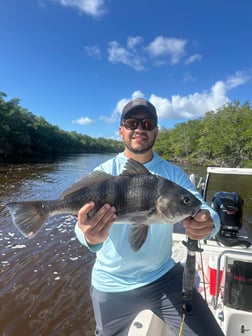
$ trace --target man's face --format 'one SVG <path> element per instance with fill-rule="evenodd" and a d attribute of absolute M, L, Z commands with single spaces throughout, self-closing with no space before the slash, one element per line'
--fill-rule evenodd
<path fill-rule="evenodd" d="M 123 140 L 126 147 L 129 151 L 135 154 L 143 154 L 147 152 L 152 149 L 153 146 L 157 135 L 158 133 L 158 129 L 156 125 L 153 130 L 144 130 L 142 127 L 141 122 L 139 122 L 137 128 L 134 130 L 128 129 L 127 130 L 125 126 L 120 126 L 119 131 L 120 135 Z M 144 111 L 138 111 L 133 113 L 127 118 L 132 119 L 149 119 L 149 118 L 148 114 Z"/>

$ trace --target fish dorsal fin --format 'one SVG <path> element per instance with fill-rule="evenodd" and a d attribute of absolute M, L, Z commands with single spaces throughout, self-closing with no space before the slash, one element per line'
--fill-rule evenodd
<path fill-rule="evenodd" d="M 127 176 L 134 175 L 149 174 L 150 176 L 150 172 L 140 163 L 139 162 L 132 159 L 128 159 L 124 166 L 123 171 L 121 175 L 129 175 Z"/>
<path fill-rule="evenodd" d="M 99 170 L 94 170 L 79 181 L 75 183 L 70 187 L 65 190 L 62 194 L 60 198 L 64 199 L 69 195 L 81 189 L 82 188 L 86 187 L 114 178 L 115 176 L 109 174 L 103 171 Z M 127 176 L 136 175 L 146 174 L 150 174 L 150 172 L 140 163 L 132 159 L 128 159 L 123 169 L 123 171 L 121 175 Z"/>
<path fill-rule="evenodd" d="M 106 173 L 103 171 L 97 170 L 95 170 L 93 171 L 84 177 L 79 181 L 75 183 L 70 187 L 68 188 L 62 193 L 60 198 L 63 199 L 64 199 L 69 195 L 81 189 L 81 188 L 88 187 L 97 183 L 100 183 L 107 180 L 114 178 L 114 176 Z"/>

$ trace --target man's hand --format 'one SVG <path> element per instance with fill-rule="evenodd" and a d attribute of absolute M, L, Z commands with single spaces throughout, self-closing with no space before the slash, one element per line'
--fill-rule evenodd
<path fill-rule="evenodd" d="M 195 240 L 200 240 L 205 238 L 210 234 L 214 227 L 214 223 L 212 219 L 208 210 L 201 210 L 201 211 L 197 213 L 194 217 L 189 217 L 183 220 L 183 224 L 185 228 L 185 232 L 188 237 Z"/>
<path fill-rule="evenodd" d="M 92 245 L 98 244 L 104 242 L 107 238 L 109 234 L 109 230 L 112 224 L 116 217 L 116 209 L 108 204 L 103 205 L 96 213 L 92 218 L 88 218 L 88 213 L 92 210 L 95 205 L 94 202 L 91 202 L 86 204 L 79 210 L 78 215 L 78 225 L 83 233 L 87 242 Z"/>

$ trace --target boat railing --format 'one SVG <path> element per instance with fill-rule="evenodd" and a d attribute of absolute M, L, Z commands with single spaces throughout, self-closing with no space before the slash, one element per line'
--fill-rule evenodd
<path fill-rule="evenodd" d="M 231 255 L 235 255 L 239 257 L 242 256 L 248 256 L 248 257 L 252 258 L 252 253 L 252 251 L 249 251 L 233 250 L 228 249 L 223 251 L 218 255 L 217 260 L 217 268 L 216 281 L 215 294 L 213 304 L 213 308 L 216 310 L 218 307 L 219 290 L 220 276 L 221 264 L 221 260 L 224 255 L 228 256 Z M 252 262 L 252 260 L 251 258 L 251 262 Z"/>

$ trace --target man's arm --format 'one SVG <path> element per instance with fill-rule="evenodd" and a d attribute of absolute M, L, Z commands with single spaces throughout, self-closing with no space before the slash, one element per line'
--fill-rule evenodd
<path fill-rule="evenodd" d="M 83 245 L 87 246 L 90 250 L 95 251 L 99 250 L 103 242 L 107 239 L 109 234 L 109 230 L 113 222 L 116 218 L 116 209 L 108 204 L 104 204 L 96 213 L 92 218 L 88 218 L 88 213 L 92 210 L 95 205 L 94 202 L 91 202 L 86 204 L 79 210 L 78 215 L 78 221 L 75 228 L 75 232 L 79 240 Z"/>

